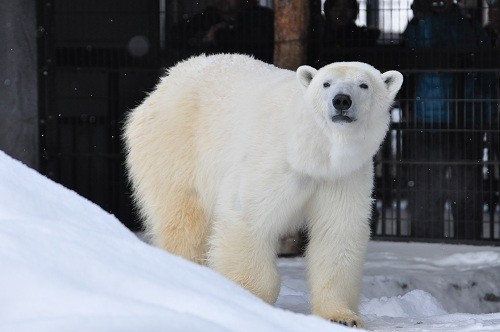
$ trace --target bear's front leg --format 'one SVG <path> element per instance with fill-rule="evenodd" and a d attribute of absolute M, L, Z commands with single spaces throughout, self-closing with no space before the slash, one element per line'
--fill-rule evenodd
<path fill-rule="evenodd" d="M 221 196 L 216 205 L 213 226 L 213 234 L 209 243 L 208 261 L 210 266 L 230 279 L 238 283 L 268 303 L 273 304 L 278 297 L 280 286 L 280 278 L 276 263 L 280 237 L 291 230 L 297 229 L 304 219 L 303 206 L 311 194 L 313 187 L 311 183 L 297 180 L 293 173 L 279 174 L 275 172 L 263 172 L 244 177 L 247 181 L 229 178 L 224 186 L 220 189 Z"/>
<path fill-rule="evenodd" d="M 309 226 L 310 241 L 306 253 L 312 302 L 312 313 L 337 323 L 349 326 L 364 327 L 363 321 L 357 314 L 366 249 L 370 232 L 368 221 L 370 215 L 371 201 L 371 183 L 362 183 L 361 178 L 352 178 L 321 185 L 318 191 L 311 202 L 309 209 Z"/>

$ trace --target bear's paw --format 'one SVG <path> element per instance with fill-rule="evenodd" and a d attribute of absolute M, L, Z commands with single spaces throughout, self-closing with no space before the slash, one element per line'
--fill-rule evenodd
<path fill-rule="evenodd" d="M 366 327 L 362 319 L 357 315 L 353 312 L 349 310 L 336 310 L 331 316 L 329 320 L 332 322 L 351 327 L 362 328 Z"/>

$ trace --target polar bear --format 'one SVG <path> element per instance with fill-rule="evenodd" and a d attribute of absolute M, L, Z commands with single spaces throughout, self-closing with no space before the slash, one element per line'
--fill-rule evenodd
<path fill-rule="evenodd" d="M 142 104 L 130 113 L 125 123 L 124 138 L 127 151 L 127 164 L 135 198 L 144 219 L 145 228 L 156 246 L 195 262 L 208 265 L 269 303 L 274 303 L 279 293 L 280 283 L 276 262 L 279 238 L 302 226 L 305 220 L 310 240 L 306 253 L 313 314 L 351 326 L 362 326 L 362 321 L 356 314 L 366 248 L 370 233 L 368 222 L 372 204 L 373 170 L 372 159 L 388 130 L 390 108 L 404 78 L 396 71 L 380 72 L 368 64 L 353 62 L 333 63 L 318 70 L 303 65 L 295 72 L 278 68 L 244 55 L 222 54 L 193 57 L 172 67 Z"/>

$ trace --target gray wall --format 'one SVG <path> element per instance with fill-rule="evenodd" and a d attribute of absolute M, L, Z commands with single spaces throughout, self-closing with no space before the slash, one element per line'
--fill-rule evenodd
<path fill-rule="evenodd" d="M 35 0 L 0 0 L 0 149 L 31 167 L 38 168 L 38 126 L 37 103 L 37 68 L 36 19 Z"/>

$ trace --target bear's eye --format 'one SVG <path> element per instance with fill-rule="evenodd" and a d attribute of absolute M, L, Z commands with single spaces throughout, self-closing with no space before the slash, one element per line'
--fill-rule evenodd
<path fill-rule="evenodd" d="M 363 89 L 368 89 L 368 85 L 364 83 L 362 83 L 362 85 L 361 83 L 359 87 Z"/>
<path fill-rule="evenodd" d="M 325 88 L 330 87 L 330 83 L 328 82 L 324 82 L 323 84 L 323 88 L 324 86 Z"/>

